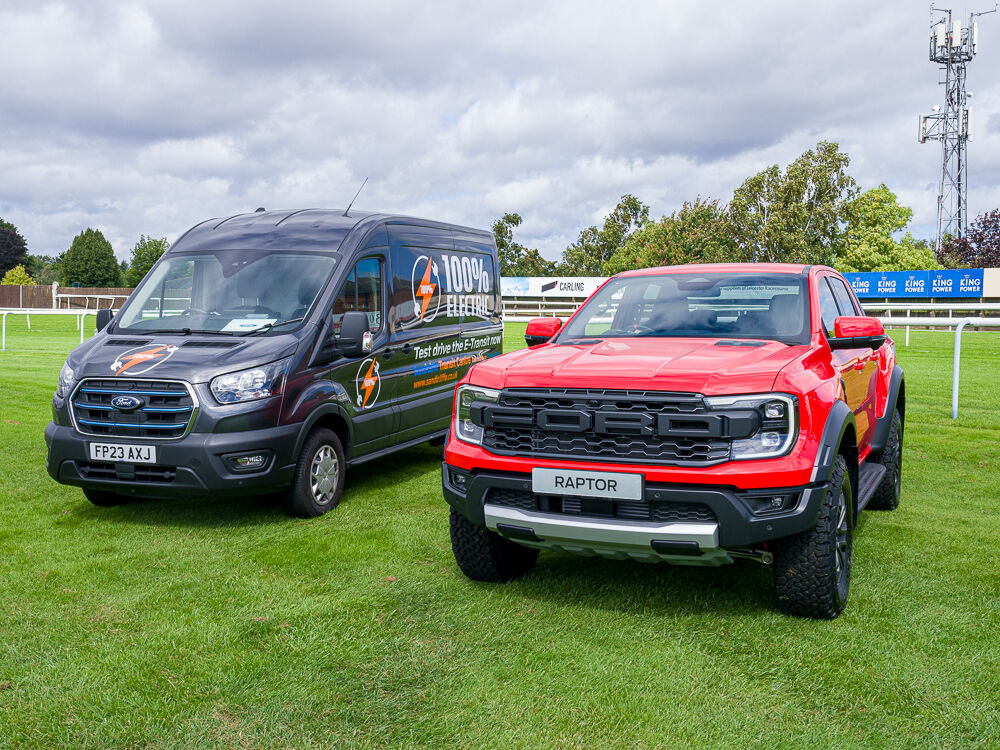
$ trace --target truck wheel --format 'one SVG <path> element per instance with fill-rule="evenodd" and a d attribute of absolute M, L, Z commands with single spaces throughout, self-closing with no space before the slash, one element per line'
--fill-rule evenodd
<path fill-rule="evenodd" d="M 303 518 L 320 516 L 338 505 L 343 491 L 345 466 L 344 453 L 339 437 L 332 430 L 317 427 L 308 437 L 302 449 L 294 474 L 292 484 L 286 492 L 284 498 L 284 506 L 290 515 Z"/>
<path fill-rule="evenodd" d="M 889 434 L 885 448 L 880 459 L 882 464 L 886 468 L 886 473 L 867 504 L 866 509 L 890 511 L 898 507 L 901 493 L 901 466 L 903 441 L 902 428 L 902 422 L 898 410 L 894 410 Z"/>
<path fill-rule="evenodd" d="M 112 507 L 130 502 L 132 498 L 128 496 L 105 490 L 87 489 L 82 490 L 86 498 L 93 504 L 100 507 Z"/>
<path fill-rule="evenodd" d="M 843 611 L 848 599 L 853 541 L 851 512 L 853 492 L 846 461 L 843 456 L 838 455 L 816 526 L 809 530 L 774 544 L 774 581 L 780 609 L 788 614 L 821 619 L 833 619 Z"/>
<path fill-rule="evenodd" d="M 462 572 L 472 580 L 487 582 L 506 582 L 522 577 L 533 568 L 540 550 L 519 545 L 484 527 L 473 523 L 453 508 L 450 513 L 450 534 L 454 556 Z"/>

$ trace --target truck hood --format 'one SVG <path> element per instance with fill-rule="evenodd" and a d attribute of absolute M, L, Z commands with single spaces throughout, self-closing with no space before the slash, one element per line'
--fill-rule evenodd
<path fill-rule="evenodd" d="M 208 382 L 217 375 L 275 361 L 293 353 L 298 343 L 297 337 L 290 335 L 243 337 L 180 335 L 173 334 L 143 335 L 108 334 L 101 332 L 71 353 L 69 359 L 70 366 L 74 368 L 77 379 L 88 378 L 126 379 L 130 378 L 153 379 L 176 379 L 194 383 Z"/>
<path fill-rule="evenodd" d="M 550 344 L 517 352 L 476 365 L 471 381 L 486 387 L 530 388 L 537 387 L 595 388 L 695 392 L 711 395 L 722 395 L 770 391 L 780 370 L 792 361 L 808 352 L 809 346 L 791 346 L 777 342 L 742 342 L 736 346 L 732 340 L 695 338 L 643 338 L 639 339 L 606 339 L 593 344 Z"/>

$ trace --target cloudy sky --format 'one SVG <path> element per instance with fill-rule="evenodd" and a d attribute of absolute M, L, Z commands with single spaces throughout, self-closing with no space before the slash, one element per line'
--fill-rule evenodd
<path fill-rule="evenodd" d="M 173 240 L 190 225 L 209 217 L 267 208 L 340 207 L 370 178 L 356 205 L 360 209 L 395 211 L 487 228 L 503 212 L 518 211 L 525 219 L 517 238 L 554 259 L 584 226 L 600 222 L 624 192 L 635 193 L 659 216 L 700 195 L 726 200 L 745 177 L 771 163 L 785 164 L 820 139 L 837 140 L 852 158 L 851 171 L 863 189 L 885 181 L 915 213 L 912 227 L 918 236 L 933 236 L 940 145 L 916 143 L 917 116 L 944 99 L 936 67 L 927 60 L 928 5 L 918 0 L 722 2 L 431 2 L 209 1 L 48 3 L 0 0 L 0 216 L 18 225 L 33 253 L 58 254 L 87 226 L 100 228 L 124 258 L 141 233 Z M 975 134 L 970 149 L 970 201 L 973 215 L 1000 205 L 1000 13 L 981 18 L 981 52 L 969 67 L 968 88 L 974 92 Z M 957 1 L 951 5 L 959 13 L 988 8 Z"/>

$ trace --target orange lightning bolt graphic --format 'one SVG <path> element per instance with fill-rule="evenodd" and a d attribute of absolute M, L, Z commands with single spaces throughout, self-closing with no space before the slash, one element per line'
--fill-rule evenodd
<path fill-rule="evenodd" d="M 116 377 L 121 375 L 125 371 L 131 367 L 163 356 L 162 352 L 168 348 L 168 344 L 129 355 L 123 359 L 124 364 L 119 368 L 115 374 Z"/>
<path fill-rule="evenodd" d="M 422 305 L 420 315 L 420 320 L 423 320 L 425 314 L 436 287 L 431 281 L 432 259 L 429 258 L 426 269 L 415 296 L 422 298 Z"/>
<path fill-rule="evenodd" d="M 377 376 L 374 374 L 375 360 L 373 359 L 370 366 L 363 379 L 362 386 L 364 393 L 364 398 L 362 404 L 362 408 L 366 407 L 372 391 L 377 381 Z"/>

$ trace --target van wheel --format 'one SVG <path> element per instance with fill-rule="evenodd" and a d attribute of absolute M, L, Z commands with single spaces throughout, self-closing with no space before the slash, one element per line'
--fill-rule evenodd
<path fill-rule="evenodd" d="M 292 484 L 284 495 L 284 506 L 290 515 L 298 517 L 317 517 L 338 506 L 343 491 L 345 463 L 343 449 L 339 437 L 331 430 L 320 427 L 311 433 L 305 442 L 296 467 Z"/>
<path fill-rule="evenodd" d="M 838 455 L 816 525 L 811 529 L 774 544 L 774 581 L 780 609 L 788 614 L 819 619 L 833 619 L 843 611 L 848 600 L 853 545 L 852 530 L 852 486 L 844 456 Z"/>
<path fill-rule="evenodd" d="M 453 553 L 462 572 L 472 580 L 495 583 L 506 582 L 522 577 L 534 567 L 540 550 L 519 545 L 484 527 L 473 523 L 452 507 L 450 513 L 450 531 Z"/>
<path fill-rule="evenodd" d="M 889 434 L 886 445 L 880 460 L 886 471 L 880 483 L 866 506 L 866 509 L 891 511 L 898 507 L 900 501 L 903 436 L 902 423 L 898 410 L 894 410 Z"/>
<path fill-rule="evenodd" d="M 132 498 L 128 496 L 105 490 L 87 489 L 82 489 L 83 493 L 88 500 L 96 506 L 103 507 L 112 507 L 130 502 Z"/>

